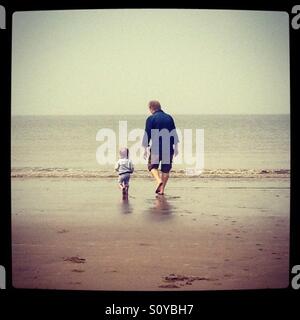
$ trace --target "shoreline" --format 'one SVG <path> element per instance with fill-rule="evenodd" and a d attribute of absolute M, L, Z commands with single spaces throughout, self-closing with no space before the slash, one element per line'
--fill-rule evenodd
<path fill-rule="evenodd" d="M 194 178 L 202 179 L 225 178 L 239 178 L 243 179 L 248 178 L 290 178 L 290 169 L 206 169 L 202 172 L 198 174 L 193 174 L 193 171 L 189 171 L 182 169 L 172 170 L 169 174 L 174 178 L 187 178 L 185 179 Z M 53 177 L 62 178 L 113 178 L 117 177 L 117 173 L 110 169 L 103 170 L 72 168 L 34 168 L 12 168 L 11 173 L 11 178 L 55 178 Z M 136 169 L 130 178 L 145 178 L 150 176 L 149 171 L 144 169 Z"/>

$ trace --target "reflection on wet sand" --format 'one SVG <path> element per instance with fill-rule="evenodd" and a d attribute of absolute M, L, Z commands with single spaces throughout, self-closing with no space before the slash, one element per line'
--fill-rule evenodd
<path fill-rule="evenodd" d="M 129 201 L 128 196 L 123 196 L 120 204 L 121 212 L 121 213 L 126 214 L 132 213 L 132 207 Z"/>
<path fill-rule="evenodd" d="M 170 218 L 174 215 L 171 214 L 174 212 L 174 206 L 170 204 L 166 196 L 162 195 L 157 195 L 155 199 L 154 200 L 154 206 L 149 207 L 147 211 L 147 213 L 151 214 L 152 217 L 160 219 L 164 219 Z"/>

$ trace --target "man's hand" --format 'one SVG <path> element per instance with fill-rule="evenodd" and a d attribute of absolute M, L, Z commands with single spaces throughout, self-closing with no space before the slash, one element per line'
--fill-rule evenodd
<path fill-rule="evenodd" d="M 178 150 L 178 146 L 176 143 L 174 146 L 174 156 L 176 157 L 177 156 L 179 152 Z"/>
<path fill-rule="evenodd" d="M 148 157 L 148 149 L 146 148 L 144 148 L 144 155 L 143 156 L 146 161 Z"/>

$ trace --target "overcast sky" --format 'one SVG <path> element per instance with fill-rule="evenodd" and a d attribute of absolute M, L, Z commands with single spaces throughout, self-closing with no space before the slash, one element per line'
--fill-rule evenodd
<path fill-rule="evenodd" d="M 152 99 L 157 99 L 167 111 L 173 114 L 256 114 L 289 113 L 290 104 L 289 85 L 289 18 L 287 13 L 279 12 L 196 10 L 112 10 L 37 11 L 33 12 L 18 12 L 13 15 L 12 72 L 12 115 L 28 114 L 32 115 L 49 114 L 147 114 L 147 102 Z"/>

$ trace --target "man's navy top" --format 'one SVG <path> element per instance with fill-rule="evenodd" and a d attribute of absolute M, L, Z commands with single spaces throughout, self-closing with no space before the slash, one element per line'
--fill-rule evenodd
<path fill-rule="evenodd" d="M 166 113 L 161 110 L 157 110 L 157 111 L 148 117 L 146 121 L 145 133 L 143 139 L 142 143 L 143 147 L 148 147 L 151 139 L 152 143 L 151 150 L 156 149 L 154 145 L 156 140 L 153 135 L 156 131 L 158 134 L 163 132 L 162 129 L 166 129 L 172 135 L 169 135 L 169 142 L 163 147 L 164 151 L 169 144 L 170 148 L 170 151 L 173 152 L 173 145 L 179 142 L 174 121 L 172 117 Z M 161 153 L 162 147 L 162 138 L 160 135 L 158 139 L 159 143 L 159 149 Z M 154 129 L 158 130 L 150 131 Z"/>

